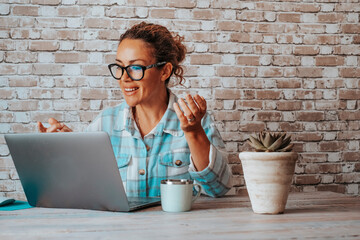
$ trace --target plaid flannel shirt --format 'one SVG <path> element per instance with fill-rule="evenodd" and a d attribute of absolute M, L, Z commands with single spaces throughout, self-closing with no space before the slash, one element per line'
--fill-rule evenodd
<path fill-rule="evenodd" d="M 121 104 L 114 107 L 103 110 L 88 127 L 86 131 L 104 131 L 108 133 L 110 137 L 113 149 L 124 186 L 128 196 L 160 196 L 160 181 L 167 178 L 176 179 L 191 179 L 201 185 L 205 194 L 215 197 L 224 195 L 231 187 L 231 175 L 226 160 L 227 155 L 225 151 L 224 144 L 218 131 L 212 120 L 210 115 L 206 113 L 202 120 L 202 125 L 211 144 L 209 156 L 210 163 L 203 171 L 196 171 L 193 164 L 189 148 L 183 132 L 180 127 L 180 122 L 173 108 L 173 103 L 177 101 L 177 97 L 168 89 L 170 95 L 168 107 L 164 115 L 155 128 L 142 139 L 141 135 L 133 118 L 132 109 L 123 100 Z"/>

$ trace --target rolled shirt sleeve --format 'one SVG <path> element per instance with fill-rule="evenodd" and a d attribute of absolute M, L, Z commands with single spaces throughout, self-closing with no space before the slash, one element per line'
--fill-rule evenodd
<path fill-rule="evenodd" d="M 219 132 L 213 123 L 210 123 L 210 126 L 205 128 L 204 129 L 208 137 L 211 144 L 209 154 L 209 164 L 204 170 L 200 171 L 196 171 L 190 154 L 190 159 L 189 172 L 192 179 L 202 186 L 202 192 L 212 197 L 218 197 L 222 196 L 231 189 L 232 185 L 232 176 L 228 165 L 226 160 L 228 155 L 225 150 L 225 147 Z"/>

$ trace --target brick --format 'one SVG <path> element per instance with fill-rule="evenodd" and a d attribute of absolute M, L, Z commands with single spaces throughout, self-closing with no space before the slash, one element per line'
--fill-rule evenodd
<path fill-rule="evenodd" d="M 297 66 L 301 64 L 300 58 L 299 57 L 291 56 L 274 56 L 272 62 L 273 65 L 276 66 Z"/>
<path fill-rule="evenodd" d="M 110 28 L 111 26 L 111 21 L 110 19 L 96 18 L 86 18 L 84 23 L 87 28 L 99 28 L 103 29 Z"/>
<path fill-rule="evenodd" d="M 328 191 L 340 193 L 344 194 L 346 190 L 346 187 L 344 185 L 334 184 L 327 184 L 325 185 L 319 185 L 316 187 L 317 191 Z"/>
<path fill-rule="evenodd" d="M 252 101 L 241 100 L 237 100 L 236 103 L 237 109 L 246 110 L 251 110 L 258 109 L 256 110 L 262 109 L 262 105 L 263 105 L 262 101 L 256 101 L 250 100 Z"/>
<path fill-rule="evenodd" d="M 97 100 L 101 99 L 105 99 L 109 98 L 109 95 L 107 90 L 103 89 L 81 89 L 80 92 L 81 98 L 84 99 L 97 99 Z"/>
<path fill-rule="evenodd" d="M 346 146 L 346 143 L 344 142 L 330 141 L 332 142 L 320 142 L 320 151 L 324 151 L 332 152 L 341 151 L 345 150 Z"/>
<path fill-rule="evenodd" d="M 89 7 L 85 6 L 61 6 L 57 8 L 58 12 L 58 16 L 67 17 L 75 17 L 88 16 L 90 12 L 91 9 Z"/>
<path fill-rule="evenodd" d="M 258 66 L 259 64 L 259 58 L 260 60 L 259 56 L 238 56 L 236 59 L 236 63 L 239 65 L 243 65 Z"/>
<path fill-rule="evenodd" d="M 57 89 L 31 89 L 30 92 L 30 96 L 34 99 L 52 99 L 61 98 L 62 94 L 61 90 Z"/>
<path fill-rule="evenodd" d="M 340 71 L 340 75 L 341 77 L 350 78 L 359 78 L 360 76 L 360 69 L 358 68 L 341 68 Z"/>
<path fill-rule="evenodd" d="M 33 4 L 44 5 L 59 5 L 61 1 L 62 0 L 31 0 L 32 5 Z"/>
<path fill-rule="evenodd" d="M 358 89 L 349 89 L 351 90 L 343 89 L 345 90 L 341 89 L 339 91 L 339 97 L 340 99 L 353 100 L 360 100 L 360 90 Z"/>
<path fill-rule="evenodd" d="M 191 38 L 196 42 L 213 42 L 217 41 L 217 34 L 209 32 L 194 32 L 193 34 L 192 32 Z"/>
<path fill-rule="evenodd" d="M 321 179 L 319 175 L 304 175 L 300 176 L 296 176 L 295 179 L 295 184 L 307 185 L 312 184 L 319 184 L 321 181 Z"/>
<path fill-rule="evenodd" d="M 107 67 L 108 66 L 102 65 L 104 66 L 94 65 L 85 65 L 87 66 L 83 66 L 83 71 L 84 75 L 89 76 L 110 76 L 110 73 Z"/>
<path fill-rule="evenodd" d="M 220 19 L 221 15 L 221 12 L 219 10 L 215 9 L 195 9 L 192 11 L 193 17 L 194 19 L 207 20 Z"/>
<path fill-rule="evenodd" d="M 243 69 L 242 67 L 228 66 L 219 66 L 221 67 L 216 67 L 217 76 L 224 77 L 231 77 L 242 76 L 243 74 Z"/>
<path fill-rule="evenodd" d="M 316 68 L 304 67 L 300 67 L 298 68 L 297 69 L 297 77 L 302 77 L 315 78 L 322 77 L 323 71 L 323 69 L 321 68 Z"/>
<path fill-rule="evenodd" d="M 1 64 L 0 65 L 0 73 L 5 75 L 16 74 L 17 72 L 17 67 L 14 65 L 6 65 L 3 63 Z"/>
<path fill-rule="evenodd" d="M 27 29 L 23 30 L 24 29 L 12 29 L 10 33 L 11 38 L 14 39 L 36 39 L 40 38 L 40 31 L 36 29 L 30 29 L 32 30 Z"/>
<path fill-rule="evenodd" d="M 345 161 L 347 161 L 352 162 L 352 161 L 356 162 L 360 162 L 360 152 L 356 151 L 358 152 L 344 152 L 342 153 L 343 155 L 342 159 Z"/>
<path fill-rule="evenodd" d="M 82 32 L 77 30 L 60 30 L 58 31 L 57 32 L 57 38 L 61 40 L 79 40 L 83 38 L 82 36 Z"/>
<path fill-rule="evenodd" d="M 294 10 L 296 12 L 306 12 L 315 13 L 320 12 L 321 8 L 319 4 L 309 3 L 297 3 L 294 7 L 293 11 Z"/>
<path fill-rule="evenodd" d="M 259 77 L 279 77 L 283 76 L 283 68 L 271 67 L 263 67 L 259 69 L 259 74 L 258 72 Z"/>
<path fill-rule="evenodd" d="M 264 122 L 271 121 L 275 121 L 273 122 L 281 121 L 282 117 L 282 114 L 279 112 L 270 112 L 262 111 L 264 112 L 259 112 L 256 114 L 257 116 L 256 120 L 259 121 L 266 121 Z"/>
<path fill-rule="evenodd" d="M 195 65 L 203 65 L 216 64 L 220 64 L 221 60 L 221 55 L 211 54 L 198 54 L 196 55 L 191 55 L 190 62 L 190 64 Z"/>
<path fill-rule="evenodd" d="M 276 109 L 282 111 L 290 111 L 301 110 L 302 108 L 302 102 L 300 101 L 277 101 L 276 104 Z"/>
<path fill-rule="evenodd" d="M 301 14 L 295 13 L 279 13 L 278 16 L 278 21 L 281 22 L 285 22 L 300 23 L 301 21 Z"/>
<path fill-rule="evenodd" d="M 301 153 L 300 161 L 302 162 L 309 163 L 319 163 L 326 162 L 327 160 L 327 154 L 323 153 Z"/>
<path fill-rule="evenodd" d="M 295 79 L 287 80 L 277 79 L 276 82 L 276 87 L 279 88 L 301 88 L 302 82 L 301 80 Z"/>
<path fill-rule="evenodd" d="M 314 133 L 308 132 L 304 132 L 302 133 L 297 133 L 296 136 L 295 134 L 293 139 L 294 141 L 309 142 L 317 142 L 323 140 L 323 137 L 321 133 Z"/>
<path fill-rule="evenodd" d="M 169 0 L 171 1 L 167 1 L 167 5 L 168 7 L 183 8 L 191 8 L 191 9 L 195 7 L 196 7 L 196 1 L 194 0 L 185 0 L 181 1 L 173 0 Z"/>
<path fill-rule="evenodd" d="M 335 182 L 338 183 L 356 183 L 360 182 L 360 173 L 353 172 L 355 173 L 343 173 L 340 175 L 336 175 L 335 178 Z"/>
<path fill-rule="evenodd" d="M 326 57 L 320 56 L 322 57 L 317 57 L 315 58 L 316 64 L 316 66 L 340 66 L 344 64 L 344 58 L 342 57 Z"/>
<path fill-rule="evenodd" d="M 217 29 L 221 31 L 235 31 L 237 32 L 242 30 L 243 26 L 244 25 L 240 22 L 236 21 L 221 21 L 221 20 L 217 22 Z"/>
<path fill-rule="evenodd" d="M 282 92 L 277 90 L 257 90 L 256 93 L 256 98 L 259 99 L 271 99 L 275 100 L 276 99 L 280 99 L 281 95 Z"/>
<path fill-rule="evenodd" d="M 12 11 L 14 15 L 27 16 L 38 16 L 39 14 L 39 9 L 41 8 L 34 6 L 24 6 L 18 5 L 13 7 Z"/>
<path fill-rule="evenodd" d="M 12 87 L 33 87 L 37 86 L 38 79 L 35 77 L 31 77 L 25 76 L 27 77 L 13 77 L 9 78 L 9 86 Z"/>
<path fill-rule="evenodd" d="M 238 164 L 236 165 L 231 165 L 231 171 L 233 175 L 242 175 L 243 173 L 242 165 Z"/>
<path fill-rule="evenodd" d="M 21 101 L 13 100 L 15 101 L 8 101 L 9 110 L 14 111 L 24 111 L 37 110 L 38 106 L 38 101 L 29 100 L 25 100 Z"/>
<path fill-rule="evenodd" d="M 257 34 L 251 33 L 253 34 L 243 33 L 232 33 L 230 39 L 231 42 L 251 43 L 258 43 L 262 42 L 263 38 L 261 34 Z"/>
<path fill-rule="evenodd" d="M 7 52 L 5 58 L 5 62 L 12 63 L 29 63 L 36 62 L 37 59 L 36 54 L 28 52 Z"/>
<path fill-rule="evenodd" d="M 253 11 L 242 11 L 237 15 L 237 19 L 243 21 L 249 21 L 260 22 L 265 21 L 264 14 L 264 12 L 260 11 L 259 12 Z"/>
<path fill-rule="evenodd" d="M 16 190 L 16 185 L 14 181 L 10 180 L 0 180 L 0 192 L 12 192 Z"/>
<path fill-rule="evenodd" d="M 318 22 L 321 23 L 336 23 L 343 22 L 344 16 L 342 13 L 320 13 L 316 16 L 318 17 Z"/>
<path fill-rule="evenodd" d="M 333 54 L 340 55 L 360 55 L 360 48 L 359 46 L 347 45 L 342 45 L 340 46 L 335 46 L 333 52 Z"/>
<path fill-rule="evenodd" d="M 87 60 L 87 55 L 84 53 L 55 53 L 55 62 L 58 63 L 85 63 Z"/>
<path fill-rule="evenodd" d="M 52 64 L 34 64 L 33 69 L 33 73 L 39 75 L 59 75 L 63 74 L 63 67 L 62 65 Z"/>
<path fill-rule="evenodd" d="M 317 36 L 314 41 L 309 42 L 308 44 L 312 44 L 329 45 L 335 45 L 340 43 L 340 37 L 336 35 L 335 36 L 323 35 L 319 35 L 321 36 Z"/>
<path fill-rule="evenodd" d="M 258 32 L 265 33 L 281 33 L 285 31 L 285 25 L 279 24 L 266 24 L 262 23 L 258 25 Z"/>
<path fill-rule="evenodd" d="M 319 47 L 315 46 L 295 46 L 294 51 L 294 55 L 318 55 L 319 53 Z"/>
<path fill-rule="evenodd" d="M 359 140 L 360 138 L 360 131 L 341 131 L 343 132 L 339 132 L 338 135 L 337 139 L 340 140 Z"/>
<path fill-rule="evenodd" d="M 299 121 L 307 121 L 312 122 L 321 121 L 325 119 L 325 116 L 323 112 L 296 112 L 296 119 Z"/>
<path fill-rule="evenodd" d="M 34 41 L 30 42 L 29 50 L 34 51 L 55 51 L 59 49 L 59 43 L 55 41 Z"/>
<path fill-rule="evenodd" d="M 239 130 L 243 132 L 256 132 L 265 130 L 266 126 L 265 123 L 261 122 L 257 123 L 246 123 L 242 122 L 239 126 Z"/>
<path fill-rule="evenodd" d="M 241 97 L 241 93 L 240 90 L 234 89 L 215 89 L 215 95 L 214 93 L 216 99 L 239 99 Z"/>

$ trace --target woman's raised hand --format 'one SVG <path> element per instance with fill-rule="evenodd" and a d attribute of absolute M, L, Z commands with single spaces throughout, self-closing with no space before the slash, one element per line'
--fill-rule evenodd
<path fill-rule="evenodd" d="M 181 127 L 184 132 L 188 132 L 195 131 L 202 129 L 201 122 L 202 119 L 206 112 L 207 107 L 206 104 L 206 100 L 201 96 L 197 94 L 192 97 L 189 93 L 185 96 L 186 101 L 186 103 L 184 99 L 180 98 L 178 101 L 178 103 L 174 103 L 174 108 L 177 115 L 180 121 Z M 182 109 L 183 111 L 180 110 Z"/>
<path fill-rule="evenodd" d="M 57 132 L 72 132 L 72 130 L 64 124 L 63 123 L 59 123 L 56 119 L 52 118 L 49 118 L 48 123 L 49 121 L 50 127 L 46 128 L 45 128 L 41 122 L 37 122 L 38 126 L 39 133 L 40 132 L 44 133 Z"/>

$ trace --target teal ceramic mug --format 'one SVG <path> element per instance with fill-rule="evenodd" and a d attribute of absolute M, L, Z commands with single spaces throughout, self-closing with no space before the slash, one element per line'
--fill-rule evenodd
<path fill-rule="evenodd" d="M 192 180 L 184 179 L 167 179 L 161 181 L 160 192 L 161 190 L 161 203 L 163 211 L 170 212 L 182 212 L 191 210 L 192 203 L 200 196 L 201 192 L 201 186 L 198 184 L 194 184 Z M 193 197 L 193 187 L 197 188 L 197 194 Z"/>

